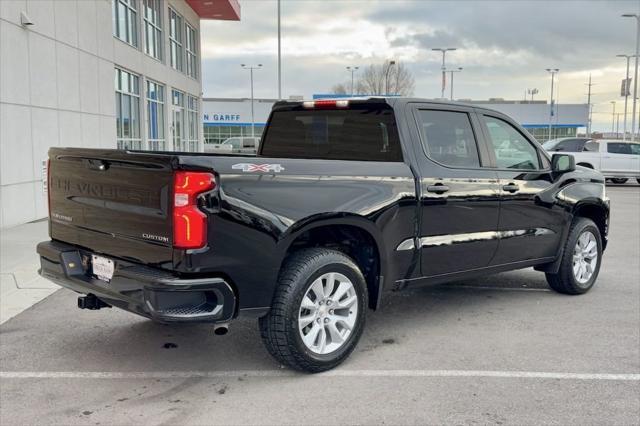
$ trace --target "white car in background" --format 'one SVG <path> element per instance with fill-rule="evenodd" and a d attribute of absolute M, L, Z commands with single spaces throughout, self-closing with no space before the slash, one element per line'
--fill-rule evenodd
<path fill-rule="evenodd" d="M 620 141 L 621 140 L 591 140 L 582 144 L 582 151 L 573 151 L 566 149 L 560 149 L 564 152 L 569 152 L 574 156 L 576 164 L 582 166 L 600 171 L 605 177 L 615 183 L 625 183 L 629 179 L 636 179 L 640 184 L 640 143 Z M 550 141 L 542 145 L 549 151 L 555 151 L 549 142 L 555 142 Z"/>
<path fill-rule="evenodd" d="M 231 137 L 218 144 L 205 144 L 204 149 L 205 153 L 241 154 L 250 155 L 255 155 L 259 146 L 260 141 L 260 137 Z"/>

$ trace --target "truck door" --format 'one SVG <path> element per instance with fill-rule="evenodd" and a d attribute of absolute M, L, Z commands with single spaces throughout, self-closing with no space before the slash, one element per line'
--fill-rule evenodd
<path fill-rule="evenodd" d="M 524 131 L 504 116 L 482 113 L 477 117 L 482 122 L 486 143 L 499 179 L 500 197 L 499 245 L 496 255 L 491 262 L 492 266 L 555 256 L 560 242 L 562 231 L 566 227 L 567 214 L 555 204 L 553 181 L 549 161 L 535 144 L 526 136 Z"/>
<path fill-rule="evenodd" d="M 603 142 L 602 144 L 606 151 L 602 153 L 601 171 L 606 174 L 611 173 L 614 175 L 618 174 L 624 176 L 631 173 L 633 166 L 633 157 L 630 144 L 625 142 Z"/>
<path fill-rule="evenodd" d="M 496 172 L 482 167 L 488 159 L 487 153 L 481 150 L 477 139 L 478 127 L 477 119 L 471 108 L 428 104 L 409 104 L 410 111 L 409 118 L 413 117 L 416 125 L 412 127 L 415 153 L 420 191 L 421 212 L 418 245 L 420 251 L 422 276 L 433 277 L 484 267 L 488 265 L 497 248 L 496 236 L 499 213 L 499 192 Z"/>

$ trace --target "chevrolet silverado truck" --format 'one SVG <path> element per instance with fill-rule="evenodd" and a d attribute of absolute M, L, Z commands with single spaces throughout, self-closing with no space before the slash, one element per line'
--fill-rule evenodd
<path fill-rule="evenodd" d="M 49 240 L 38 244 L 42 276 L 79 293 L 78 307 L 92 310 L 114 306 L 160 322 L 209 322 L 216 334 L 223 334 L 234 319 L 243 316 L 256 317 L 266 349 L 282 364 L 310 373 L 331 369 L 350 356 L 363 332 L 367 311 L 377 309 L 388 292 L 420 285 L 439 284 L 499 272 L 531 267 L 546 274 L 550 287 L 561 293 L 575 295 L 587 292 L 597 279 L 607 241 L 609 206 L 602 174 L 576 165 L 571 154 L 549 155 L 523 128 L 502 113 L 475 106 L 418 99 L 376 97 L 298 102 L 284 101 L 274 104 L 257 156 L 70 148 L 51 148 L 48 154 Z"/>

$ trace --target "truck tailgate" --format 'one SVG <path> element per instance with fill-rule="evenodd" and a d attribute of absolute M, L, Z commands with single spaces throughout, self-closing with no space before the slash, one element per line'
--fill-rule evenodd
<path fill-rule="evenodd" d="M 93 252 L 111 255 L 149 264 L 170 266 L 172 261 L 172 222 L 170 201 L 172 184 L 172 163 L 176 158 L 171 155 L 144 153 L 135 153 L 111 150 L 62 148 L 52 148 L 49 152 L 50 235 L 52 239 L 79 245 Z"/>

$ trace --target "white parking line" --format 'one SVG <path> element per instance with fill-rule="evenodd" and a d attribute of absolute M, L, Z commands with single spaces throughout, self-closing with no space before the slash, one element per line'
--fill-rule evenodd
<path fill-rule="evenodd" d="M 555 372 L 503 371 L 463 370 L 342 370 L 338 369 L 315 375 L 320 377 L 431 377 L 454 378 L 458 377 L 471 378 L 506 378 L 529 379 L 582 380 L 635 381 L 640 381 L 640 373 L 579 373 Z M 282 370 L 247 370 L 225 371 L 171 371 L 161 372 L 157 371 L 145 372 L 97 372 L 51 371 L 47 372 L 25 371 L 0 371 L 0 379 L 164 379 L 189 378 L 272 377 L 288 377 L 301 376 L 301 374 L 290 370 Z"/>
<path fill-rule="evenodd" d="M 457 285 L 453 284 L 448 287 L 446 284 L 438 288 L 457 289 L 466 289 L 479 290 L 502 291 L 515 291 L 544 292 L 551 292 L 551 290 L 546 288 L 538 288 L 516 287 L 500 287 L 484 286 L 462 285 Z"/>

